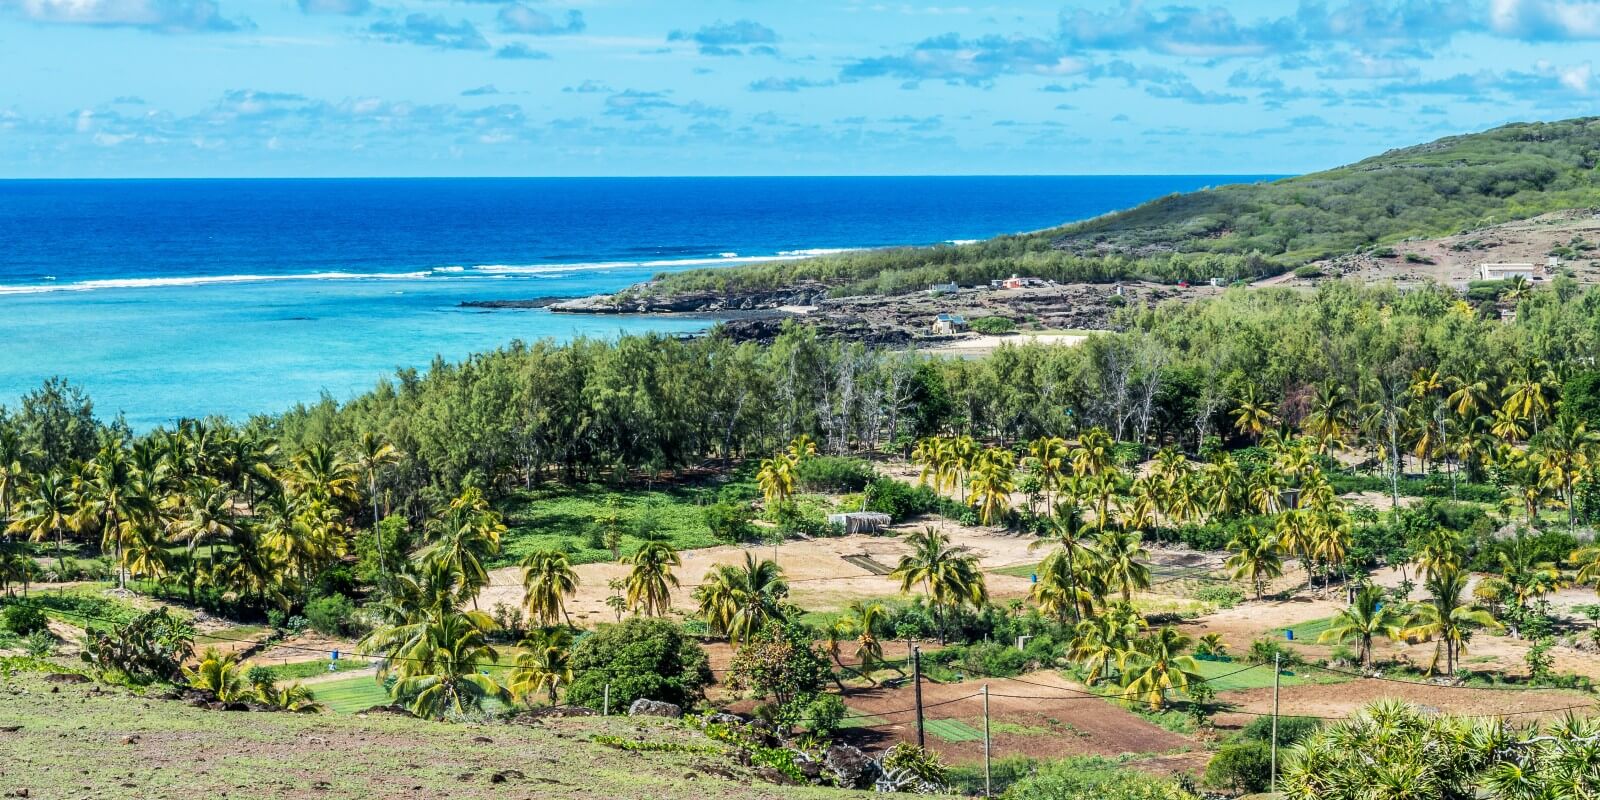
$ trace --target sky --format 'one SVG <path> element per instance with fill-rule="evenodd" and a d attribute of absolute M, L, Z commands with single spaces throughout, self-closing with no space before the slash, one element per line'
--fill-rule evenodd
<path fill-rule="evenodd" d="M 1515 121 L 1560 119 L 1600 113 L 1600 0 L 1276 0 L 1199 5 L 1138 2 L 901 3 L 847 0 L 0 0 L 0 177 L 177 177 L 1017 174 L 1289 174 L 1333 166 L 1393 148 Z"/>

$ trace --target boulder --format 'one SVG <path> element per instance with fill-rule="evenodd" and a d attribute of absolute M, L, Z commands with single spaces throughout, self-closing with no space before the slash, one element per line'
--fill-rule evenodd
<path fill-rule="evenodd" d="M 822 763 L 828 772 L 832 774 L 838 786 L 850 789 L 865 789 L 871 787 L 876 777 L 877 765 L 863 750 L 850 745 L 837 744 L 828 748 L 823 754 Z"/>
<path fill-rule="evenodd" d="M 44 677 L 45 682 L 57 684 L 80 684 L 89 683 L 91 679 L 84 675 L 75 673 L 52 673 Z"/>
<path fill-rule="evenodd" d="M 683 709 L 674 704 L 640 698 L 629 707 L 628 716 L 646 716 L 672 718 L 681 718 Z"/>

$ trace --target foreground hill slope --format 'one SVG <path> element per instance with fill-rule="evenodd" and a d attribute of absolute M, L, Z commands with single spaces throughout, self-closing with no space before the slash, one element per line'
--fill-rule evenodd
<path fill-rule="evenodd" d="M 1519 123 L 1392 151 L 1347 166 L 1272 182 L 1232 185 L 1164 197 L 1127 210 L 1036 233 L 1006 236 L 968 245 L 864 251 L 805 260 L 697 270 L 661 276 L 641 292 L 664 295 L 698 292 L 762 292 L 810 284 L 836 293 L 894 294 L 945 281 L 977 282 L 1017 272 L 1069 283 L 1142 278 L 1167 281 L 1260 278 L 1314 261 L 1412 237 L 1432 237 L 1555 211 L 1600 205 L 1600 117 L 1545 123 Z"/>
<path fill-rule="evenodd" d="M 672 800 L 717 800 L 736 798 L 843 798 L 860 793 L 775 785 L 758 780 L 725 757 L 700 753 L 710 742 L 670 721 L 619 717 L 550 719 L 535 725 L 474 725 L 437 723 L 383 714 L 359 716 L 224 712 L 189 707 L 180 702 L 142 698 L 119 689 L 86 684 L 50 684 L 39 673 L 21 672 L 0 678 L 0 796 L 42 798 L 363 798 L 586 798 Z M 685 752 L 639 752 L 614 749 L 589 740 L 595 733 L 684 745 Z"/>

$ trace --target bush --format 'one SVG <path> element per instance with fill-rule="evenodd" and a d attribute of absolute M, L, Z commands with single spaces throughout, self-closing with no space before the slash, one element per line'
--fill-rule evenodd
<path fill-rule="evenodd" d="M 313 599 L 305 606 L 305 615 L 311 627 L 318 632 L 328 636 L 346 636 L 355 633 L 359 627 L 354 619 L 355 609 L 354 603 L 342 594 L 334 594 Z"/>
<path fill-rule="evenodd" d="M 193 652 L 194 629 L 190 623 L 173 615 L 168 608 L 164 607 L 139 616 L 111 633 L 92 631 L 80 657 L 104 671 L 120 673 L 133 681 L 159 680 L 176 683 L 182 679 L 181 665 Z"/>
<path fill-rule="evenodd" d="M 1193 795 L 1173 782 L 1122 766 L 1114 761 L 1098 757 L 1077 757 L 1065 759 L 1043 767 L 1033 775 L 1012 785 L 1003 796 L 1007 800 L 1084 800 L 1091 797 L 1097 800 L 1191 800 Z"/>
<path fill-rule="evenodd" d="M 43 611 L 33 605 L 20 603 L 14 603 L 6 606 L 0 614 L 0 625 L 20 636 L 26 636 L 34 632 L 46 629 L 48 620 Z"/>
<path fill-rule="evenodd" d="M 1271 749 L 1269 743 L 1253 740 L 1225 744 L 1208 763 L 1204 775 L 1203 782 L 1206 786 L 1228 790 L 1240 794 L 1252 794 L 1266 791 L 1270 785 Z"/>
<path fill-rule="evenodd" d="M 1016 325 L 1011 319 L 998 316 L 987 316 L 974 319 L 970 323 L 971 329 L 976 332 L 989 335 L 1000 335 L 1012 333 L 1016 330 Z"/>
<path fill-rule="evenodd" d="M 803 490 L 815 492 L 846 493 L 860 491 L 878 477 L 868 462 L 860 459 L 831 456 L 817 456 L 802 460 L 797 469 L 798 484 Z"/>
<path fill-rule="evenodd" d="M 1289 716 L 1279 716 L 1278 721 L 1278 740 L 1280 748 L 1297 743 L 1307 738 L 1320 729 L 1323 721 L 1313 717 Z M 1272 719 L 1266 715 L 1255 718 L 1235 735 L 1234 741 L 1248 741 L 1271 742 Z"/>
<path fill-rule="evenodd" d="M 748 504 L 739 502 L 718 502 L 706 507 L 704 514 L 706 523 L 713 536 L 728 542 L 742 542 L 751 541 L 757 538 L 755 527 L 751 524 L 752 514 Z"/>
<path fill-rule="evenodd" d="M 1436 263 L 1436 260 L 1428 256 L 1411 252 L 1404 253 L 1404 262 L 1411 264 L 1416 264 L 1431 265 Z"/>
<path fill-rule="evenodd" d="M 927 513 L 937 508 L 939 497 L 928 487 L 914 487 L 900 481 L 888 478 L 877 478 L 866 487 L 866 510 L 887 514 L 897 523 L 917 515 Z"/>
<path fill-rule="evenodd" d="M 684 634 L 679 627 L 667 620 L 633 617 L 619 624 L 603 625 L 593 634 L 582 639 L 573 650 L 572 667 L 577 679 L 570 685 L 566 698 L 568 703 L 601 710 L 608 682 L 612 709 L 624 709 L 636 699 L 651 699 L 689 707 L 704 697 L 704 687 L 712 680 L 707 658 L 703 649 Z"/>
<path fill-rule="evenodd" d="M 1238 588 L 1230 584 L 1216 584 L 1203 587 L 1196 592 L 1195 597 L 1198 601 L 1215 604 L 1219 608 L 1225 609 L 1232 608 L 1244 600 L 1243 592 Z"/>
<path fill-rule="evenodd" d="M 1296 268 L 1293 272 L 1294 277 L 1305 279 L 1312 279 L 1322 277 L 1324 273 L 1320 268 L 1312 265 L 1306 265 Z"/>

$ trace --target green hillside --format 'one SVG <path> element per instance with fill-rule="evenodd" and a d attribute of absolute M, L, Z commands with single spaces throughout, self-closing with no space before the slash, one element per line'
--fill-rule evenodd
<path fill-rule="evenodd" d="M 697 270 L 660 276 L 653 291 L 665 294 L 699 291 L 761 291 L 814 282 L 824 284 L 837 293 L 898 293 L 945 281 L 978 282 L 1016 272 L 1064 281 L 1095 282 L 1132 278 L 1163 280 L 1242 279 L 1274 274 L 1316 259 L 1418 236 L 1437 236 L 1562 209 L 1600 205 L 1600 117 L 1548 123 L 1520 123 L 1388 152 L 1344 167 L 1271 182 L 1231 185 L 1164 197 L 1127 210 L 1041 232 L 1002 237 L 968 245 L 894 249 L 844 254 L 805 260 Z"/>

